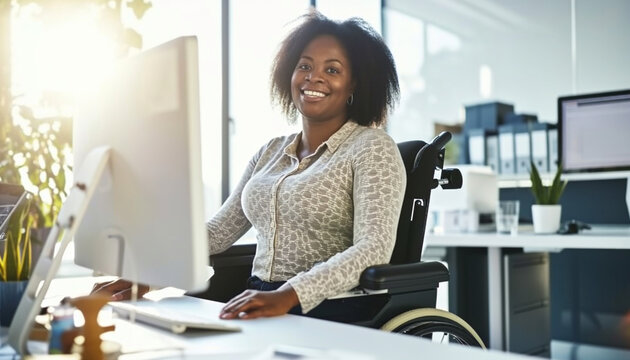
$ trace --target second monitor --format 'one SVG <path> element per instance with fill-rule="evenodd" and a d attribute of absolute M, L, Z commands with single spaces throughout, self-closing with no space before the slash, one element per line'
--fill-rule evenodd
<path fill-rule="evenodd" d="M 630 148 L 627 144 L 630 133 L 630 90 L 565 96 L 558 98 L 558 120 L 559 158 L 565 172 L 583 172 L 619 170 L 630 170 Z"/>

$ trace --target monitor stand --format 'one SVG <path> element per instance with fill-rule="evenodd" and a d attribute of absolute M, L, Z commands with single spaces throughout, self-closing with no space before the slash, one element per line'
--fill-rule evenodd
<path fill-rule="evenodd" d="M 87 156 L 75 176 L 75 182 L 67 198 L 63 204 L 53 227 L 43 246 L 42 253 L 33 270 L 24 294 L 21 299 L 10 327 L 8 340 L 10 345 L 19 353 L 24 355 L 29 353 L 27 343 L 36 315 L 39 315 L 43 299 L 46 294 L 52 280 L 57 272 L 67 245 L 72 239 L 86 211 L 88 205 L 101 178 L 107 170 L 111 151 L 109 147 L 103 146 L 92 150 Z M 57 254 L 54 254 L 54 249 L 59 236 L 61 237 Z M 41 281 L 41 290 L 37 291 Z"/>

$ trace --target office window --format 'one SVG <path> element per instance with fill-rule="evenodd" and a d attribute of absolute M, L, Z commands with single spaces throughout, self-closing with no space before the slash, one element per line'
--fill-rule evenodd
<path fill-rule="evenodd" d="M 476 6 L 468 2 L 441 2 L 392 0 L 387 2 L 384 14 L 385 35 L 394 52 L 394 56 L 401 69 L 402 102 L 390 125 L 390 133 L 399 141 L 414 138 L 429 139 L 434 136 L 434 123 L 442 123 L 450 125 L 464 123 L 465 105 L 491 101 L 500 101 L 514 104 L 516 112 L 537 114 L 542 121 L 555 122 L 557 95 L 571 91 L 570 1 L 522 3 L 508 3 L 492 0 Z"/>
<path fill-rule="evenodd" d="M 381 0 L 316 0 L 316 6 L 318 10 L 328 17 L 337 20 L 344 20 L 351 17 L 360 17 L 367 21 L 374 29 L 380 33 L 382 28 L 381 23 Z"/>
<path fill-rule="evenodd" d="M 230 131 L 229 139 L 230 149 L 230 191 L 234 188 L 239 181 L 247 163 L 260 147 L 267 143 L 271 138 L 300 131 L 300 124 L 290 125 L 278 109 L 271 106 L 269 93 L 271 64 L 281 41 L 290 30 L 299 16 L 307 12 L 310 2 L 306 0 L 301 1 L 291 0 L 258 1 L 253 0 L 230 1 L 229 37 L 230 57 L 229 97 Z"/>
<path fill-rule="evenodd" d="M 389 125 L 389 132 L 399 141 L 415 138 L 430 139 L 434 134 L 433 123 L 458 124 L 464 121 L 464 106 L 481 102 L 500 101 L 513 104 L 516 112 L 537 114 L 539 121 L 557 123 L 557 97 L 564 95 L 617 90 L 629 87 L 630 75 L 625 66 L 630 60 L 630 42 L 625 38 L 629 28 L 627 19 L 630 3 L 622 0 L 609 1 L 605 7 L 598 2 L 582 0 L 510 2 L 491 0 L 479 4 L 468 1 L 454 2 L 387 0 L 384 11 L 384 33 L 396 60 L 400 74 L 402 100 Z M 572 4 L 576 14 L 572 20 Z"/>
<path fill-rule="evenodd" d="M 12 92 L 19 95 L 17 103 L 31 107 L 37 116 L 73 116 L 75 95 L 106 74 L 118 57 L 117 49 L 109 28 L 101 26 L 92 15 L 90 6 L 55 9 L 49 6 L 43 14 L 38 4 L 25 4 L 15 8 L 12 21 Z M 150 48 L 179 36 L 196 35 L 199 41 L 200 93 L 203 169 L 203 177 L 205 192 L 206 216 L 210 216 L 220 205 L 221 160 L 220 156 L 221 100 L 221 48 L 220 44 L 221 28 L 220 1 L 190 0 L 185 1 L 169 0 L 153 0 L 142 18 L 138 21 L 127 6 L 122 5 L 121 18 L 123 24 L 137 31 L 142 37 L 143 49 Z M 130 56 L 140 50 L 131 48 Z"/>
<path fill-rule="evenodd" d="M 221 1 L 191 0 L 184 1 L 172 0 L 153 0 L 153 5 L 146 13 L 144 17 L 134 26 L 143 35 L 143 48 L 146 49 L 180 36 L 191 35 L 196 35 L 198 39 L 200 103 L 202 159 L 202 173 L 204 186 L 205 214 L 207 219 L 216 212 L 221 203 L 221 41 Z"/>
<path fill-rule="evenodd" d="M 384 27 L 385 39 L 394 57 L 396 63 L 401 94 L 400 102 L 387 123 L 388 132 L 398 141 L 415 140 L 428 138 L 422 134 L 431 133 L 430 125 L 420 109 L 426 108 L 425 99 L 419 95 L 426 91 L 426 80 L 422 73 L 426 55 L 426 42 L 424 21 L 397 11 L 389 9 L 384 9 Z"/>

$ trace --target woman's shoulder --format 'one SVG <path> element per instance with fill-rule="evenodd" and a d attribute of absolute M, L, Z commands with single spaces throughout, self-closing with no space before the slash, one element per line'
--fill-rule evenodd
<path fill-rule="evenodd" d="M 284 148 L 294 142 L 295 139 L 298 133 L 292 133 L 294 134 L 284 135 L 274 137 L 267 141 L 267 143 L 262 146 L 260 150 L 262 152 L 272 151 L 276 151 Z"/>
<path fill-rule="evenodd" d="M 358 126 L 355 135 L 355 141 L 353 142 L 355 146 L 360 146 L 362 147 L 368 145 L 371 147 L 383 147 L 389 149 L 393 149 L 397 148 L 396 143 L 390 135 L 386 131 L 381 128 L 377 128 L 364 126 Z"/>
<path fill-rule="evenodd" d="M 293 144 L 297 134 L 291 134 L 289 135 L 278 136 L 272 138 L 262 145 L 254 155 L 251 161 L 258 164 L 264 164 L 272 161 L 282 155 L 287 147 Z"/>
<path fill-rule="evenodd" d="M 348 149 L 352 160 L 353 165 L 355 169 L 370 169 L 369 171 L 377 169 L 393 176 L 400 178 L 405 178 L 405 167 L 399 150 L 397 144 L 394 140 L 385 130 L 378 128 L 359 126 L 355 132 L 351 147 Z"/>

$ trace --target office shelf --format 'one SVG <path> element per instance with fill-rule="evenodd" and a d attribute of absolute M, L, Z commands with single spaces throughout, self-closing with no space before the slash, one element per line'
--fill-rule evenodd
<path fill-rule="evenodd" d="M 578 234 L 573 235 L 541 234 L 534 234 L 530 226 L 525 226 L 519 229 L 519 234 L 515 236 L 493 233 L 462 233 L 436 234 L 428 233 L 425 238 L 427 246 L 462 247 L 482 247 L 525 248 L 533 250 L 550 251 L 558 251 L 565 248 L 578 249 L 630 249 L 630 226 L 596 225 L 590 230 L 585 230 Z"/>
<path fill-rule="evenodd" d="M 562 174 L 561 178 L 564 180 L 573 181 L 586 181 L 597 180 L 620 179 L 630 178 L 630 171 L 611 171 L 609 172 L 598 172 Z M 512 175 L 498 175 L 498 184 L 499 188 L 512 188 L 531 187 L 531 182 L 529 178 L 529 174 L 516 174 Z M 543 173 L 541 176 L 544 185 L 550 185 L 555 175 L 554 173 Z"/>

